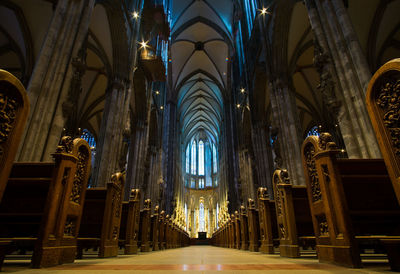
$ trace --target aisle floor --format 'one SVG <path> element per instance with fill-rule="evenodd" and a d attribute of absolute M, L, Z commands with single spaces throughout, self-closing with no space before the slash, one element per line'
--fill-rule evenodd
<path fill-rule="evenodd" d="M 191 246 L 183 248 L 145 253 L 141 253 L 137 255 L 123 255 L 113 258 L 98 259 L 95 256 L 76 261 L 74 264 L 68 264 L 50 268 L 42 269 L 30 269 L 27 262 L 23 263 L 20 261 L 7 261 L 3 267 L 3 271 L 17 273 L 67 274 L 72 273 L 90 274 L 115 273 L 121 274 L 130 273 L 142 273 L 146 274 L 157 273 L 169 274 L 176 273 L 235 273 L 239 274 L 248 273 L 347 273 L 381 273 L 390 272 L 387 264 L 383 264 L 378 261 L 371 260 L 364 269 L 354 269 L 344 268 L 328 264 L 322 264 L 313 256 L 296 259 L 283 258 L 278 255 L 267 255 L 257 252 L 253 252 L 207 246 Z"/>

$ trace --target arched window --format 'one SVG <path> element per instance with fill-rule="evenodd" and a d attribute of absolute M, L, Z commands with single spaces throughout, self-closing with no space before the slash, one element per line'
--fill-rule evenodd
<path fill-rule="evenodd" d="M 204 178 L 200 178 L 199 181 L 199 188 L 202 189 L 204 188 Z"/>
<path fill-rule="evenodd" d="M 212 148 L 213 152 L 212 150 L 213 156 L 213 172 L 216 173 L 217 171 L 217 154 L 215 144 L 213 144 Z"/>
<path fill-rule="evenodd" d="M 199 147 L 198 151 L 199 155 L 198 161 L 199 159 L 199 170 L 198 175 L 203 175 L 205 174 L 204 161 L 204 144 L 202 140 L 200 140 L 199 143 Z"/>
<path fill-rule="evenodd" d="M 197 167 L 197 158 L 196 143 L 197 142 L 193 141 L 191 149 L 191 174 L 196 175 Z"/>
<path fill-rule="evenodd" d="M 204 206 L 203 202 L 200 202 L 199 211 L 199 232 L 204 232 L 205 230 L 205 225 L 204 210 Z"/>
<path fill-rule="evenodd" d="M 90 146 L 92 150 L 96 148 L 96 142 L 94 137 L 90 131 L 86 129 L 84 129 L 80 138 L 81 138 L 87 141 L 88 145 Z"/>
<path fill-rule="evenodd" d="M 318 126 L 315 126 L 311 128 L 308 132 L 306 137 L 313 136 L 318 136 L 320 135 L 318 131 Z"/>
<path fill-rule="evenodd" d="M 219 210 L 219 206 L 217 202 L 216 209 L 216 217 L 215 215 L 216 220 L 216 224 L 217 230 L 219 228 L 218 221 Z"/>
<path fill-rule="evenodd" d="M 186 173 L 189 173 L 190 171 L 190 147 L 188 143 L 186 150 Z"/>

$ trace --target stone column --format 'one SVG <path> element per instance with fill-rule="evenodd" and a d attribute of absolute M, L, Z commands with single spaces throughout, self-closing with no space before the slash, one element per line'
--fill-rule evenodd
<path fill-rule="evenodd" d="M 158 148 L 154 146 L 149 146 L 148 152 L 149 154 L 149 168 L 148 187 L 147 185 L 148 193 L 148 197 L 157 204 L 158 204 L 159 199 L 159 195 L 158 182 L 160 178 L 160 160 Z"/>
<path fill-rule="evenodd" d="M 104 109 L 97 146 L 97 151 L 93 175 L 93 186 L 105 186 L 111 177 L 112 173 L 120 169 L 119 164 L 121 148 L 123 144 L 123 134 L 125 127 L 125 121 L 128 115 L 130 96 L 131 91 L 124 82 L 118 79 L 115 79 L 106 92 L 105 108 Z"/>
<path fill-rule="evenodd" d="M 143 164 L 145 159 L 147 144 L 147 140 L 146 136 L 147 130 L 147 123 L 143 120 L 137 120 L 133 122 L 133 126 L 130 145 L 129 150 L 129 155 L 127 171 L 126 180 L 125 197 L 129 197 L 130 189 L 135 188 L 140 188 L 141 186 L 140 181 L 141 175 L 143 179 Z"/>
<path fill-rule="evenodd" d="M 242 194 L 241 198 L 244 202 L 245 201 L 250 198 L 254 199 L 255 194 L 252 167 L 252 159 L 250 155 L 250 153 L 247 149 L 243 149 L 239 152 L 240 178 L 242 190 Z"/>
<path fill-rule="evenodd" d="M 274 146 L 279 147 L 281 163 L 279 160 L 275 165 L 275 168 L 286 168 L 291 175 L 293 184 L 296 185 L 305 185 L 301 155 L 301 148 L 302 140 L 300 132 L 300 125 L 298 119 L 296 105 L 293 96 L 293 92 L 289 90 L 288 82 L 278 78 L 269 84 L 271 92 L 271 103 L 273 119 L 273 127 L 278 131 Z"/>
<path fill-rule="evenodd" d="M 252 130 L 253 134 L 252 135 L 253 149 L 257 167 L 256 172 L 257 180 L 260 187 L 266 187 L 272 191 L 272 182 L 271 180 L 273 172 L 273 168 L 271 147 L 269 137 L 267 134 L 267 128 L 262 123 L 258 123 L 252 126 Z"/>
<path fill-rule="evenodd" d="M 240 165 L 239 154 L 237 150 L 235 149 L 238 145 L 237 136 L 237 125 L 235 117 L 235 111 L 232 103 L 228 99 L 225 103 L 225 111 L 223 127 L 222 133 L 220 138 L 220 142 L 222 145 L 218 152 L 220 162 L 222 159 L 222 168 L 220 168 L 219 175 L 220 173 L 222 178 L 219 184 L 221 188 L 224 184 L 226 188 L 227 194 L 229 202 L 229 208 L 232 213 L 239 207 L 240 203 L 240 177 Z"/>
<path fill-rule="evenodd" d="M 31 110 L 26 129 L 22 140 L 18 158 L 19 161 L 46 161 L 51 159 L 51 153 L 53 153 L 59 141 L 64 124 L 64 119 L 62 111 L 62 104 L 67 99 L 67 95 L 73 74 L 71 63 L 72 58 L 76 57 L 79 50 L 87 34 L 92 11 L 96 0 L 59 0 L 57 5 L 39 56 L 38 57 L 32 76 L 28 85 L 28 94 L 30 98 Z"/>
<path fill-rule="evenodd" d="M 164 194 L 164 199 L 166 208 L 166 212 L 171 213 L 173 209 L 170 202 L 173 198 L 173 196 L 175 189 L 175 185 L 176 181 L 180 182 L 180 178 L 176 178 L 175 174 L 176 162 L 175 160 L 180 157 L 176 157 L 179 152 L 179 147 L 176 141 L 178 139 L 178 135 L 176 131 L 177 126 L 176 123 L 176 115 L 177 109 L 176 104 L 173 100 L 169 100 L 166 105 L 164 109 L 163 130 L 163 143 L 164 153 L 163 157 L 164 161 L 163 166 L 163 173 L 165 177 L 165 184 L 166 190 Z"/>
<path fill-rule="evenodd" d="M 305 0 L 305 4 L 307 9 L 311 25 L 319 43 L 325 52 L 329 54 L 332 61 L 332 74 L 336 84 L 336 95 L 341 104 L 338 114 L 338 121 L 346 147 L 347 153 L 350 158 L 375 158 L 380 157 L 380 153 L 367 111 L 365 105 L 365 94 L 367 86 L 371 76 L 366 59 L 362 52 L 357 36 L 352 26 L 346 9 L 343 4 L 343 0 Z"/>

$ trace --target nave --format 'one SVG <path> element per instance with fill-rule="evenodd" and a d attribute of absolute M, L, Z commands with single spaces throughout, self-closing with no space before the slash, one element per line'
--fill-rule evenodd
<path fill-rule="evenodd" d="M 97 254 L 93 253 L 93 257 L 88 257 L 84 259 L 77 261 L 73 264 L 67 264 L 38 270 L 29 268 L 29 259 L 24 264 L 22 260 L 15 261 L 9 260 L 4 266 L 3 271 L 15 273 L 24 273 L 28 274 L 39 273 L 65 274 L 69 273 L 80 274 L 87 274 L 116 273 L 120 274 L 129 273 L 141 273 L 145 274 L 158 273 L 168 274 L 179 273 L 250 273 L 254 274 L 261 273 L 344 273 L 377 273 L 388 272 L 383 260 L 375 259 L 366 260 L 365 269 L 352 269 L 326 264 L 318 263 L 315 253 L 308 258 L 295 259 L 279 257 L 279 254 L 269 255 L 240 250 L 230 249 L 202 245 L 204 246 L 191 246 L 183 248 L 165 250 L 148 253 L 140 253 L 136 255 L 120 255 L 115 258 L 97 258 Z"/>
<path fill-rule="evenodd" d="M 114 266 L 122 271 L 198 271 L 289 271 L 362 272 L 400 270 L 400 16 L 400 0 L 31 0 L 0 0 L 0 272 L 4 258 L 6 271 L 29 271 L 28 267 L 43 268 L 39 273 L 85 270 L 110 272 Z M 206 241 L 216 247 L 186 247 L 200 240 Z M 370 262 L 371 256 L 382 258 L 382 264 Z M 17 257 L 26 262 L 13 262 Z"/>

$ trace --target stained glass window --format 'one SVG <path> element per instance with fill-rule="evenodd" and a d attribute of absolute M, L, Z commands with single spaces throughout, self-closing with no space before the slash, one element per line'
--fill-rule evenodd
<path fill-rule="evenodd" d="M 190 171 L 190 147 L 188 143 L 186 150 L 186 173 L 189 173 Z"/>
<path fill-rule="evenodd" d="M 219 206 L 217 202 L 216 209 L 216 217 L 215 215 L 216 219 L 216 227 L 218 228 L 219 227 L 218 222 L 219 208 Z"/>
<path fill-rule="evenodd" d="M 200 178 L 199 181 L 199 188 L 202 189 L 204 188 L 204 178 Z"/>
<path fill-rule="evenodd" d="M 199 170 L 198 175 L 204 175 L 204 144 L 202 140 L 199 141 L 199 146 L 198 150 L 199 156 L 198 161 L 199 159 Z"/>
<path fill-rule="evenodd" d="M 213 148 L 212 154 L 213 152 L 213 172 L 216 173 L 217 171 L 217 154 L 215 145 L 213 143 L 212 150 Z"/>
<path fill-rule="evenodd" d="M 196 175 L 197 167 L 197 158 L 196 143 L 197 142 L 193 141 L 191 149 L 191 174 Z"/>
<path fill-rule="evenodd" d="M 199 232 L 204 232 L 205 230 L 205 225 L 204 210 L 204 206 L 203 202 L 200 202 L 199 211 Z"/>
<path fill-rule="evenodd" d="M 96 147 L 96 142 L 94 137 L 91 133 L 91 132 L 86 129 L 84 129 L 80 138 L 81 138 L 87 141 L 88 145 L 92 148 L 90 149 L 95 149 Z"/>
<path fill-rule="evenodd" d="M 318 126 L 315 126 L 311 128 L 307 134 L 307 137 L 312 136 L 320 136 L 319 132 L 318 131 Z"/>

